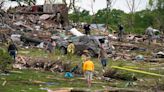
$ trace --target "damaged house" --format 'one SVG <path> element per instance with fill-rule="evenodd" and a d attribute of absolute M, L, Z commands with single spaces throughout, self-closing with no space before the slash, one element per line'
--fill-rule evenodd
<path fill-rule="evenodd" d="M 61 3 L 62 4 L 52 4 L 46 3 L 43 5 L 32 5 L 28 6 L 25 4 L 21 4 L 21 6 L 17 4 L 14 6 L 10 6 L 10 3 L 13 5 L 11 2 L 15 2 L 13 1 L 9 1 L 10 2 L 8 4 L 9 8 L 7 8 L 7 10 L 3 7 L 8 5 L 2 5 L 6 3 L 5 2 L 8 2 L 8 1 L 3 2 L 2 4 L 1 2 L 1 24 L 4 24 L 2 25 L 1 26 L 1 31 L 8 30 L 10 30 L 10 32 L 4 34 L 7 36 L 11 36 L 11 34 L 22 34 L 27 36 L 33 38 L 41 39 L 42 40 L 49 39 L 52 35 L 52 33 L 56 33 L 53 31 L 58 31 L 55 29 L 61 29 L 68 25 L 68 9 L 66 5 Z M 2 23 L 3 22 L 5 23 Z"/>

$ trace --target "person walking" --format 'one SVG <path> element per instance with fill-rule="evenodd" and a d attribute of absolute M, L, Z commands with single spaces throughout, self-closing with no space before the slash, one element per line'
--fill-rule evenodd
<path fill-rule="evenodd" d="M 17 48 L 16 46 L 13 42 L 9 44 L 11 45 L 8 46 L 8 51 L 10 55 L 10 56 L 14 58 L 14 62 L 15 61 L 18 49 Z"/>
<path fill-rule="evenodd" d="M 90 35 L 90 26 L 91 25 L 87 24 L 83 26 L 85 27 L 83 29 L 85 30 L 85 34 L 88 35 Z"/>
<path fill-rule="evenodd" d="M 83 71 L 85 78 L 87 82 L 88 87 L 91 87 L 93 74 L 94 70 L 94 63 L 90 60 L 90 56 L 86 56 L 86 60 L 84 62 L 83 67 Z"/>
<path fill-rule="evenodd" d="M 53 43 L 53 40 L 51 39 L 49 40 L 48 41 L 46 46 L 46 50 L 50 53 L 52 53 L 54 49 L 54 47 L 52 43 Z"/>
<path fill-rule="evenodd" d="M 123 41 L 124 28 L 123 25 L 118 25 L 119 30 L 118 33 L 118 39 L 119 41 Z"/>
<path fill-rule="evenodd" d="M 51 38 L 50 41 L 49 39 L 47 43 L 46 44 L 46 48 L 45 46 L 46 52 L 49 52 L 47 53 L 49 58 L 52 58 L 54 54 L 55 50 L 54 52 L 56 44 Z"/>
<path fill-rule="evenodd" d="M 145 34 L 147 35 L 149 46 L 153 40 L 154 34 L 153 29 L 150 25 L 145 31 Z"/>
<path fill-rule="evenodd" d="M 104 72 L 106 71 L 104 70 L 107 65 L 107 53 L 103 46 L 101 44 L 100 49 L 98 56 L 98 61 L 99 59 L 102 65 L 103 71 Z"/>

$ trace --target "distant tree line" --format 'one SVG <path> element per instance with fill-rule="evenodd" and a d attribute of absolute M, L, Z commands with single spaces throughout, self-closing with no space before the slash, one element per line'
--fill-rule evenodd
<path fill-rule="evenodd" d="M 118 30 L 117 28 L 118 24 L 123 24 L 125 28 L 126 32 L 130 33 L 134 33 L 143 34 L 145 30 L 148 26 L 152 26 L 154 28 L 158 29 L 163 32 L 164 32 L 164 0 L 150 0 L 149 2 L 149 6 L 144 10 L 136 12 L 125 13 L 125 12 L 121 10 L 105 8 L 101 10 L 100 10 L 96 13 L 94 15 L 90 15 L 89 12 L 90 11 L 84 10 L 80 12 L 80 10 L 78 16 L 77 13 L 73 12 L 74 13 L 69 14 L 69 18 L 72 22 L 76 23 L 80 22 L 91 23 L 89 24 L 93 23 L 104 24 L 108 23 L 109 28 L 111 27 L 113 29 Z M 131 19 L 131 16 L 133 16 L 133 19 Z"/>

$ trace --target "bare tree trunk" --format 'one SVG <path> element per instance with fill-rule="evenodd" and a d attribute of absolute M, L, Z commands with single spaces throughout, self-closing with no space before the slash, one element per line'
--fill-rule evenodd
<path fill-rule="evenodd" d="M 79 9 L 81 8 L 76 7 L 75 4 L 76 1 L 74 0 L 72 2 L 72 6 L 75 13 L 77 17 L 77 26 L 79 26 Z"/>
<path fill-rule="evenodd" d="M 94 12 L 93 4 L 95 1 L 96 0 L 91 0 L 91 6 L 92 14 L 93 14 L 91 19 L 91 23 L 92 23 L 94 19 L 95 21 L 95 23 L 98 30 L 99 30 L 99 27 L 97 23 L 96 16 Z"/>
<path fill-rule="evenodd" d="M 110 29 L 108 28 L 109 22 L 108 20 L 109 20 L 109 14 L 112 7 L 114 3 L 113 2 L 116 2 L 116 0 L 106 0 L 107 6 L 106 8 L 107 8 L 107 11 L 106 11 L 106 27 L 107 27 L 107 29 Z M 113 3 L 113 4 L 112 4 Z"/>
<path fill-rule="evenodd" d="M 106 26 L 108 30 L 108 26 L 109 22 L 108 23 L 109 17 L 109 11 L 111 10 L 111 6 L 112 0 L 106 0 L 107 4 L 107 10 L 106 14 L 107 12 L 106 16 L 107 20 L 106 18 Z"/>
<path fill-rule="evenodd" d="M 62 0 L 62 1 L 68 8 L 67 7 L 68 11 L 72 8 L 72 4 L 73 0 Z M 69 25 L 69 21 L 66 25 L 68 26 Z M 69 1 L 69 4 L 66 2 Z"/>
<path fill-rule="evenodd" d="M 137 5 L 136 0 L 126 0 L 126 2 L 130 12 L 130 16 L 129 14 L 130 18 L 130 25 L 129 25 L 131 28 L 132 31 L 134 28 L 134 23 L 135 25 L 134 20 L 135 22 L 134 17 L 135 13 L 138 8 L 140 4 L 141 0 L 140 0 Z M 139 0 L 137 0 L 137 1 L 138 1 Z"/>
<path fill-rule="evenodd" d="M 72 7 L 72 5 L 75 0 L 62 0 L 62 1 L 66 6 L 67 4 L 68 10 L 69 11 Z M 69 1 L 69 4 L 66 2 Z"/>

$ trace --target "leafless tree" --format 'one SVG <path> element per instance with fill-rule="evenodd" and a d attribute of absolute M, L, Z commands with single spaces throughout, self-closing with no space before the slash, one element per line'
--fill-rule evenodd
<path fill-rule="evenodd" d="M 114 4 L 115 4 L 116 0 L 106 0 L 106 6 L 107 12 L 106 10 L 107 15 L 106 13 L 107 17 L 106 15 L 107 20 L 106 18 L 106 22 L 107 30 L 108 28 L 109 20 L 108 22 L 109 16 L 109 12 Z"/>
<path fill-rule="evenodd" d="M 75 4 L 75 0 L 62 0 L 62 1 L 66 6 L 67 4 L 67 6 L 69 10 L 73 8 L 71 7 L 75 6 L 72 4 Z"/>
<path fill-rule="evenodd" d="M 90 7 L 91 5 L 91 10 L 92 14 L 91 23 L 94 19 L 95 21 L 96 26 L 99 30 L 99 28 L 97 24 L 96 18 L 94 10 L 94 6 L 95 0 L 91 0 L 91 3 Z"/>
<path fill-rule="evenodd" d="M 62 0 L 64 4 L 66 4 L 68 8 L 68 11 L 73 10 L 73 12 L 78 16 L 76 17 L 79 18 L 79 14 L 80 8 L 79 6 L 76 6 L 76 3 L 80 1 L 78 0 Z M 78 22 L 77 24 L 79 24 Z M 79 20 L 80 19 L 78 19 L 78 20 Z"/>
<path fill-rule="evenodd" d="M 130 18 L 129 25 L 132 29 L 133 31 L 134 21 L 134 14 L 138 8 L 141 2 L 141 0 L 126 0 L 126 3 L 130 12 Z"/>

